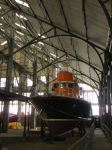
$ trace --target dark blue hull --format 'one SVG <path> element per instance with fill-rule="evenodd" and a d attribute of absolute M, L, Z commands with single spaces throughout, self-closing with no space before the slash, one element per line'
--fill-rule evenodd
<path fill-rule="evenodd" d="M 59 96 L 41 97 L 36 96 L 29 99 L 29 103 L 30 101 L 35 108 L 36 108 L 40 115 L 42 115 L 43 119 L 47 121 L 50 127 L 51 125 L 49 124 L 56 124 L 58 121 L 59 127 L 61 122 L 62 125 L 65 120 L 67 126 L 67 130 L 71 128 L 77 124 L 78 119 L 86 119 L 90 117 L 91 106 L 90 105 L 87 101 L 75 98 L 65 97 Z M 68 123 L 69 125 L 67 125 Z M 58 134 L 57 132 L 56 134 Z M 63 127 L 64 129 L 64 126 Z"/>

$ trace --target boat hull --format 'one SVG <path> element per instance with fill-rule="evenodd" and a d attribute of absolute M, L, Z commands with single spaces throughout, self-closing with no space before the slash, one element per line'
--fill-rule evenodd
<path fill-rule="evenodd" d="M 29 101 L 37 110 L 42 117 L 44 121 L 49 127 L 51 135 L 55 136 L 63 133 L 71 129 L 80 123 L 81 119 L 86 119 L 90 117 L 90 113 L 91 107 L 89 103 L 87 101 L 75 98 L 66 97 L 58 96 L 50 96 L 42 97 L 37 96 L 30 98 Z"/>

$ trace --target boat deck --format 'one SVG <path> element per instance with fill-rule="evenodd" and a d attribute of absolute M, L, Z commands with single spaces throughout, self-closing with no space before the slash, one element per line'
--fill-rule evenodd
<path fill-rule="evenodd" d="M 104 134 L 101 129 L 95 129 L 94 132 L 92 143 L 92 149 L 90 150 L 111 150 L 112 149 L 112 145 L 108 140 Z"/>

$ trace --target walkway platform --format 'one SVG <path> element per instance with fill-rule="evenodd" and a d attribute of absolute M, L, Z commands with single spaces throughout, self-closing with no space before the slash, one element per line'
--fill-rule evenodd
<path fill-rule="evenodd" d="M 8 101 L 17 100 L 25 102 L 28 102 L 29 97 L 24 96 L 19 94 L 14 93 L 3 90 L 0 89 L 0 97 L 1 101 L 6 101 L 4 100 Z"/>
<path fill-rule="evenodd" d="M 95 129 L 94 132 L 92 143 L 92 149 L 90 150 L 112 150 L 112 145 L 108 140 L 104 134 L 101 129 Z"/>

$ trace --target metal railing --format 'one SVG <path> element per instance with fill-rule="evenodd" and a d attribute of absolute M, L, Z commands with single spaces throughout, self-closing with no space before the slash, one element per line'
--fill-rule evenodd
<path fill-rule="evenodd" d="M 107 138 L 108 138 L 111 143 L 112 141 L 112 132 L 106 125 L 102 123 L 101 126 L 102 126 L 102 130 Z"/>
<path fill-rule="evenodd" d="M 90 128 L 90 130 L 82 137 L 84 138 L 82 138 L 75 143 L 70 147 L 69 148 L 68 150 L 91 150 L 92 140 L 94 129 L 94 123 L 93 123 Z"/>

